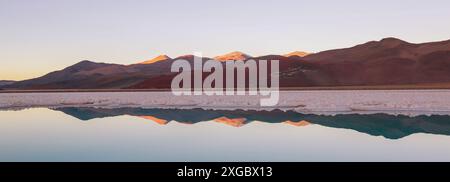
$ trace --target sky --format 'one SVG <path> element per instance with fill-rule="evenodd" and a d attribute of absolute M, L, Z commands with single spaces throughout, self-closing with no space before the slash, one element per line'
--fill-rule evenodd
<path fill-rule="evenodd" d="M 283 54 L 294 51 L 318 52 L 330 49 L 347 47 L 373 40 L 379 40 L 386 37 L 396 37 L 414 43 L 446 40 L 450 39 L 450 0 L 417 0 L 403 1 L 381 0 L 374 1 L 364 0 L 309 0 L 216 0 L 86 0 L 0 0 L 0 80 L 21 80 L 41 76 L 49 72 L 65 68 L 82 60 L 124 64 L 130 64 L 148 60 L 160 54 L 166 54 L 172 57 L 202 52 L 203 56 L 212 57 L 234 51 L 241 51 L 254 56 L 273 54 Z"/>

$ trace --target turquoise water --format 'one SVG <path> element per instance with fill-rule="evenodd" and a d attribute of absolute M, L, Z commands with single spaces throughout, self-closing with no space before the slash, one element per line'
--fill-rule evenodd
<path fill-rule="evenodd" d="M 379 114 L 364 115 L 352 114 L 328 116 L 279 111 L 237 111 L 193 109 L 189 110 L 125 108 L 110 109 L 94 108 L 60 108 L 56 109 L 36 108 L 14 111 L 0 111 L 0 161 L 156 161 L 330 161 L 450 161 L 450 116 L 446 115 L 419 116 L 414 117 Z"/>

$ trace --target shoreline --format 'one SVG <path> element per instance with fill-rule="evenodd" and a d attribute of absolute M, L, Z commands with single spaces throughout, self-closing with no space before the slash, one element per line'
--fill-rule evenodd
<path fill-rule="evenodd" d="M 332 91 L 333 90 L 446 90 L 450 89 L 450 84 L 425 84 L 423 85 L 391 85 L 369 86 L 337 86 L 303 87 L 285 87 L 278 89 L 281 91 L 313 91 L 328 90 Z M 53 93 L 76 92 L 171 92 L 171 89 L 9 89 L 1 90 L 0 88 L 0 93 Z"/>
<path fill-rule="evenodd" d="M 90 92 L 75 92 L 68 94 L 65 92 L 53 93 L 49 92 L 45 93 L 12 93 L 0 94 L 0 110 L 6 110 L 14 108 L 23 108 L 46 107 L 58 108 L 65 107 L 88 107 L 111 108 L 131 107 L 136 108 L 162 108 L 193 109 L 197 108 L 223 110 L 276 110 L 274 109 L 295 111 L 300 113 L 321 114 L 328 115 L 339 114 L 358 113 L 360 114 L 367 113 L 401 114 L 410 116 L 423 115 L 450 115 L 450 101 L 444 98 L 450 98 L 450 90 L 426 90 L 333 90 L 311 91 L 307 90 L 299 91 L 280 91 L 279 100 L 277 106 L 267 107 L 260 106 L 260 100 L 265 96 L 253 96 L 243 95 L 206 97 L 201 95 L 197 96 L 179 96 L 175 97 L 169 92 Z"/>

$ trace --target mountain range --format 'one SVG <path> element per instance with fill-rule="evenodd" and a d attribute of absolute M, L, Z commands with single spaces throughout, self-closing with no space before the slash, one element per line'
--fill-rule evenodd
<path fill-rule="evenodd" d="M 280 87 L 324 87 L 347 86 L 379 86 L 402 85 L 435 84 L 450 84 L 450 40 L 417 44 L 411 43 L 395 38 L 385 38 L 378 41 L 373 41 L 347 48 L 331 50 L 310 54 L 298 51 L 283 55 L 269 55 L 254 57 L 241 52 L 234 52 L 212 58 L 224 62 L 231 60 L 280 60 Z M 129 65 L 102 63 L 83 61 L 62 70 L 52 72 L 37 78 L 14 82 L 0 82 L 0 88 L 5 89 L 146 89 L 169 88 L 172 78 L 177 74 L 169 72 L 171 65 L 175 60 L 184 59 L 192 63 L 194 59 L 194 55 L 188 55 L 172 58 L 166 55 L 162 55 L 152 59 Z M 213 59 L 204 57 L 203 60 Z"/>

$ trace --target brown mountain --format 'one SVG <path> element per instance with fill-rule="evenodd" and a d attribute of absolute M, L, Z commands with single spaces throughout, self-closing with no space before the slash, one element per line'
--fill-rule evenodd
<path fill-rule="evenodd" d="M 387 85 L 410 84 L 435 83 L 446 83 L 450 82 L 450 41 L 435 42 L 419 44 L 414 44 L 393 38 L 387 38 L 380 41 L 373 41 L 349 48 L 326 51 L 310 55 L 303 58 L 307 61 L 315 63 L 318 67 L 317 71 L 322 77 L 328 80 L 320 85 L 334 86 L 339 85 Z"/>
<path fill-rule="evenodd" d="M 62 70 L 56 71 L 34 79 L 20 81 L 10 85 L 5 86 L 6 88 L 21 89 L 115 89 L 124 88 L 138 83 L 152 76 L 164 74 L 170 67 L 170 65 L 160 62 L 149 64 L 122 65 L 116 64 L 97 63 L 89 61 L 82 61 L 78 63 Z"/>
<path fill-rule="evenodd" d="M 295 55 L 290 56 L 270 55 L 258 57 L 252 57 L 240 52 L 235 52 L 214 58 L 221 60 L 246 60 L 250 58 L 257 60 L 280 60 L 280 87 L 341 86 L 405 85 L 418 84 L 450 84 L 450 40 L 438 42 L 415 44 L 393 38 L 386 38 L 379 41 L 373 41 L 348 48 L 332 50 L 311 54 L 303 57 Z M 114 64 L 98 63 L 87 61 L 83 61 L 59 71 L 53 72 L 38 78 L 13 83 L 1 87 L 5 89 L 107 89 L 131 88 L 136 89 L 159 88 L 169 88 L 171 81 L 175 74 L 170 72 L 170 67 L 175 60 L 184 59 L 192 63 L 194 59 L 194 55 L 187 55 L 172 59 L 166 56 L 159 56 L 154 61 L 143 64 L 124 65 Z M 206 61 L 211 58 L 202 58 Z"/>

